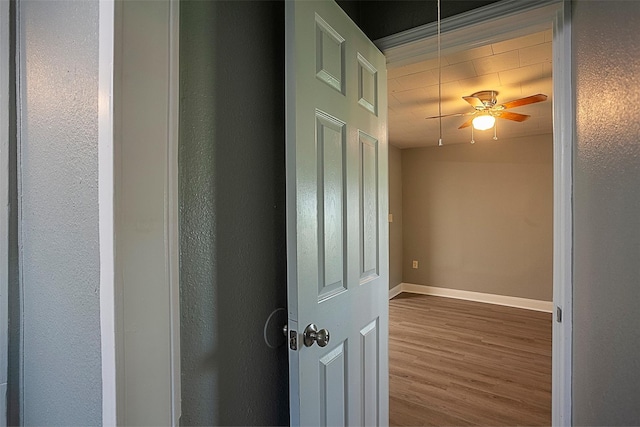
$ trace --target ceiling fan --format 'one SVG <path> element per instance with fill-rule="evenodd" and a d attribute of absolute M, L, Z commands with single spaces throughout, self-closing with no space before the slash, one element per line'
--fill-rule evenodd
<path fill-rule="evenodd" d="M 462 98 L 469 103 L 474 108 L 474 112 L 452 114 L 428 117 L 425 119 L 462 116 L 475 116 L 462 124 L 458 129 L 462 129 L 471 126 L 478 130 L 487 130 L 494 126 L 496 118 L 505 119 L 520 122 L 527 120 L 530 116 L 528 115 L 511 112 L 505 110 L 530 104 L 545 101 L 548 95 L 538 94 L 510 101 L 503 104 L 497 104 L 497 98 L 498 92 L 491 90 L 483 90 Z"/>

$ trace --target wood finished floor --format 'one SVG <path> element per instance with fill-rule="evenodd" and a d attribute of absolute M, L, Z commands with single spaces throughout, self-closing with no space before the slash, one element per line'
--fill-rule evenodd
<path fill-rule="evenodd" d="M 389 350 L 390 362 L 390 426 L 457 426 L 480 425 L 505 426 L 551 425 L 551 314 L 489 304 L 439 297 L 403 293 L 391 300 L 389 312 L 390 324 Z"/>

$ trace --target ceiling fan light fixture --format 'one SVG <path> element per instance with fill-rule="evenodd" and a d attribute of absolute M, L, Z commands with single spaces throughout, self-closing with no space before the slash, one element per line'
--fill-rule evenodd
<path fill-rule="evenodd" d="M 487 130 L 492 128 L 495 124 L 495 117 L 489 114 L 485 114 L 474 118 L 472 122 L 474 129 L 479 130 Z"/>

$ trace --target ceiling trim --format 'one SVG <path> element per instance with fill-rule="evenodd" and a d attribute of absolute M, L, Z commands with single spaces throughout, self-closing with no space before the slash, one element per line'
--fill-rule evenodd
<path fill-rule="evenodd" d="M 534 2 L 519 0 L 505 0 L 441 20 L 441 50 L 443 55 L 460 49 L 460 47 L 471 48 L 498 42 L 551 28 L 549 16 L 554 15 L 562 6 L 562 0 L 542 0 Z M 436 57 L 437 52 L 437 22 L 424 25 L 379 39 L 374 42 L 387 58 L 388 69 Z"/>

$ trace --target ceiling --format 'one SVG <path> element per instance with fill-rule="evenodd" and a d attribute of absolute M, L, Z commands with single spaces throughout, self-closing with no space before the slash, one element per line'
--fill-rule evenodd
<path fill-rule="evenodd" d="M 549 30 L 501 42 L 459 51 L 442 57 L 442 114 L 473 112 L 473 108 L 461 98 L 483 90 L 498 90 L 498 104 L 539 93 L 549 95 L 547 101 L 515 108 L 508 111 L 530 115 L 529 119 L 521 123 L 497 119 L 497 134 L 499 139 L 552 133 L 552 34 Z M 438 144 L 439 134 L 439 119 L 424 119 L 438 114 L 438 58 L 388 69 L 389 142 L 399 148 L 424 147 Z M 471 127 L 458 129 L 469 117 L 442 118 L 443 144 L 469 143 L 471 139 Z M 491 141 L 493 137 L 493 130 L 474 131 L 475 142 Z"/>

